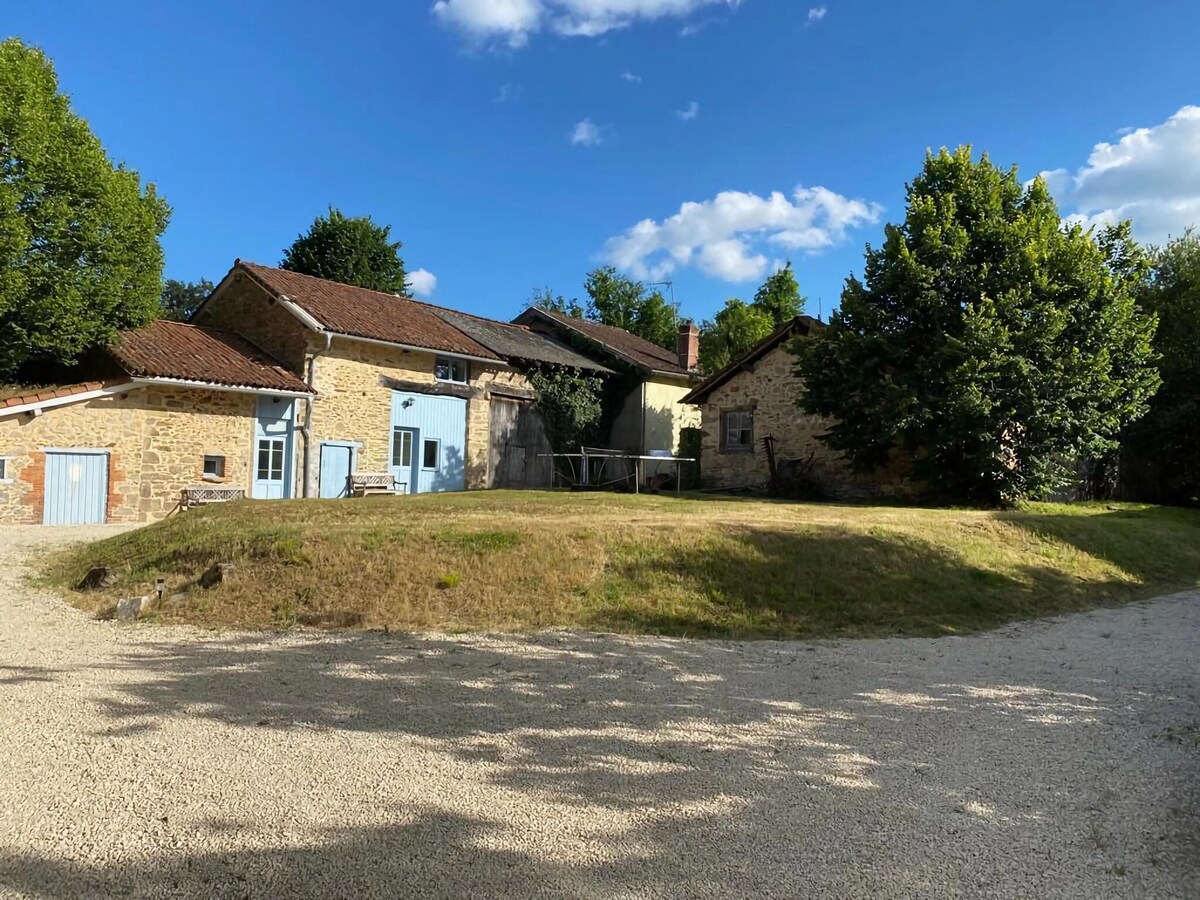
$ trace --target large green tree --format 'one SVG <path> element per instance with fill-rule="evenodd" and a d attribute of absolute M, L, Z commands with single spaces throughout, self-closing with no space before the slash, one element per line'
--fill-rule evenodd
<path fill-rule="evenodd" d="M 60 91 L 52 63 L 43 53 L 13 38 L 0 43 L 0 358 L 0 379 L 19 379 L 23 370 L 45 363 L 71 364 L 89 349 L 109 340 L 117 329 L 140 326 L 157 316 L 163 256 L 158 239 L 169 219 L 169 208 L 149 183 L 143 190 L 138 174 L 112 162 L 86 122 L 70 109 L 68 97 Z"/>
<path fill-rule="evenodd" d="M 944 499 L 1004 505 L 1066 484 L 1075 459 L 1110 454 L 1122 427 L 1142 416 L 1159 382 L 1153 348 L 1154 316 L 1142 313 L 1133 299 L 1141 274 L 1126 231 L 1109 232 L 1099 242 L 1078 226 L 1066 227 L 1040 178 L 1023 187 L 1014 168 L 1004 172 L 966 147 L 928 155 L 922 171 L 908 187 L 905 222 L 887 227 L 883 247 L 867 249 L 864 280 L 849 278 L 829 327 L 797 345 L 799 373 L 807 387 L 799 401 L 805 410 L 835 419 L 825 439 L 862 470 L 883 466 L 898 454 L 912 463 L 914 477 Z"/>
<path fill-rule="evenodd" d="M 602 267 L 589 272 L 584 283 L 589 299 L 585 315 L 590 320 L 624 329 L 662 347 L 674 350 L 676 345 L 677 324 L 675 311 L 658 290 L 649 291 L 643 283 L 620 274 L 612 267 Z"/>
<path fill-rule="evenodd" d="M 754 304 L 748 304 L 739 299 L 730 299 L 714 318 L 703 323 L 701 330 L 699 353 L 699 365 L 702 372 L 710 374 L 722 369 L 769 335 L 775 330 L 775 323 L 770 314 Z"/>
<path fill-rule="evenodd" d="M 801 314 L 804 309 L 805 299 L 800 293 L 799 287 L 789 261 L 784 267 L 778 269 L 768 277 L 755 294 L 752 305 L 771 317 L 774 327 L 778 328 Z"/>
<path fill-rule="evenodd" d="M 188 322 L 195 310 L 213 290 L 214 284 L 203 278 L 196 282 L 189 282 L 173 279 L 164 280 L 160 298 L 163 317 L 182 322 Z"/>
<path fill-rule="evenodd" d="M 1139 295 L 1143 307 L 1159 317 L 1154 346 L 1161 356 L 1159 367 L 1164 384 L 1151 402 L 1149 412 L 1123 435 L 1122 481 L 1143 499 L 1186 505 L 1200 505 L 1200 235 L 1192 231 L 1151 253 L 1151 272 Z"/>
<path fill-rule="evenodd" d="M 402 243 L 390 240 L 390 226 L 380 226 L 367 217 L 348 217 L 331 206 L 327 215 L 317 217 L 307 232 L 299 236 L 285 252 L 280 266 L 284 269 L 329 280 L 393 294 L 407 295 L 405 264 L 399 254 Z"/>
<path fill-rule="evenodd" d="M 715 372 L 729 364 L 777 329 L 803 312 L 804 302 L 790 262 L 770 275 L 759 288 L 750 304 L 738 299 L 730 299 L 712 320 L 706 320 L 701 327 L 700 352 L 700 369 L 706 373 Z"/>

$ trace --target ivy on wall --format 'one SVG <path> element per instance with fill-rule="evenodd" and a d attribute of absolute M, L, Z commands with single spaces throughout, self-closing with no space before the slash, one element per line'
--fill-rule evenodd
<path fill-rule="evenodd" d="M 581 444 L 595 444 L 598 438 L 602 409 L 603 379 L 595 375 L 586 375 L 578 369 L 547 364 L 532 367 L 525 373 L 538 395 L 537 406 L 545 421 L 547 437 L 556 453 L 576 452 Z"/>

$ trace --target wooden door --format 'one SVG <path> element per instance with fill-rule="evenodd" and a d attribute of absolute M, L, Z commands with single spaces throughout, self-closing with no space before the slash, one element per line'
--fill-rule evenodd
<path fill-rule="evenodd" d="M 544 420 L 533 401 L 493 396 L 490 404 L 489 487 L 507 489 L 547 487 L 548 481 L 547 474 L 550 470 L 550 460 L 547 455 L 553 452 L 546 434 Z"/>

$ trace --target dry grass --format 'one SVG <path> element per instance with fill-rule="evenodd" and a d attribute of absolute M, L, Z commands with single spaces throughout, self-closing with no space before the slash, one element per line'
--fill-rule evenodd
<path fill-rule="evenodd" d="M 103 614 L 162 575 L 170 593 L 187 590 L 187 599 L 162 605 L 158 619 L 221 627 L 363 627 L 399 630 L 530 630 L 557 627 L 706 636 L 777 637 L 965 633 L 1020 619 L 1127 600 L 1200 584 L 1200 513 L 1127 504 L 1116 510 L 1099 506 L 1032 505 L 1018 512 L 794 504 L 753 500 L 520 492 L 492 492 L 346 501 L 245 502 L 198 510 L 51 559 L 48 574 L 59 586 L 73 584 L 94 564 L 120 569 L 123 581 L 113 593 L 71 594 L 77 605 Z M 237 573 L 228 583 L 208 591 L 188 586 L 216 561 L 235 563 Z"/>

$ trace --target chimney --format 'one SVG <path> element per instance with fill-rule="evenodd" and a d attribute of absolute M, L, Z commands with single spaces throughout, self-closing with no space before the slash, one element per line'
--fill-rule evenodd
<path fill-rule="evenodd" d="M 679 366 L 686 370 L 691 371 L 697 368 L 699 349 L 699 329 L 689 321 L 680 324 L 677 337 L 677 353 Z"/>

